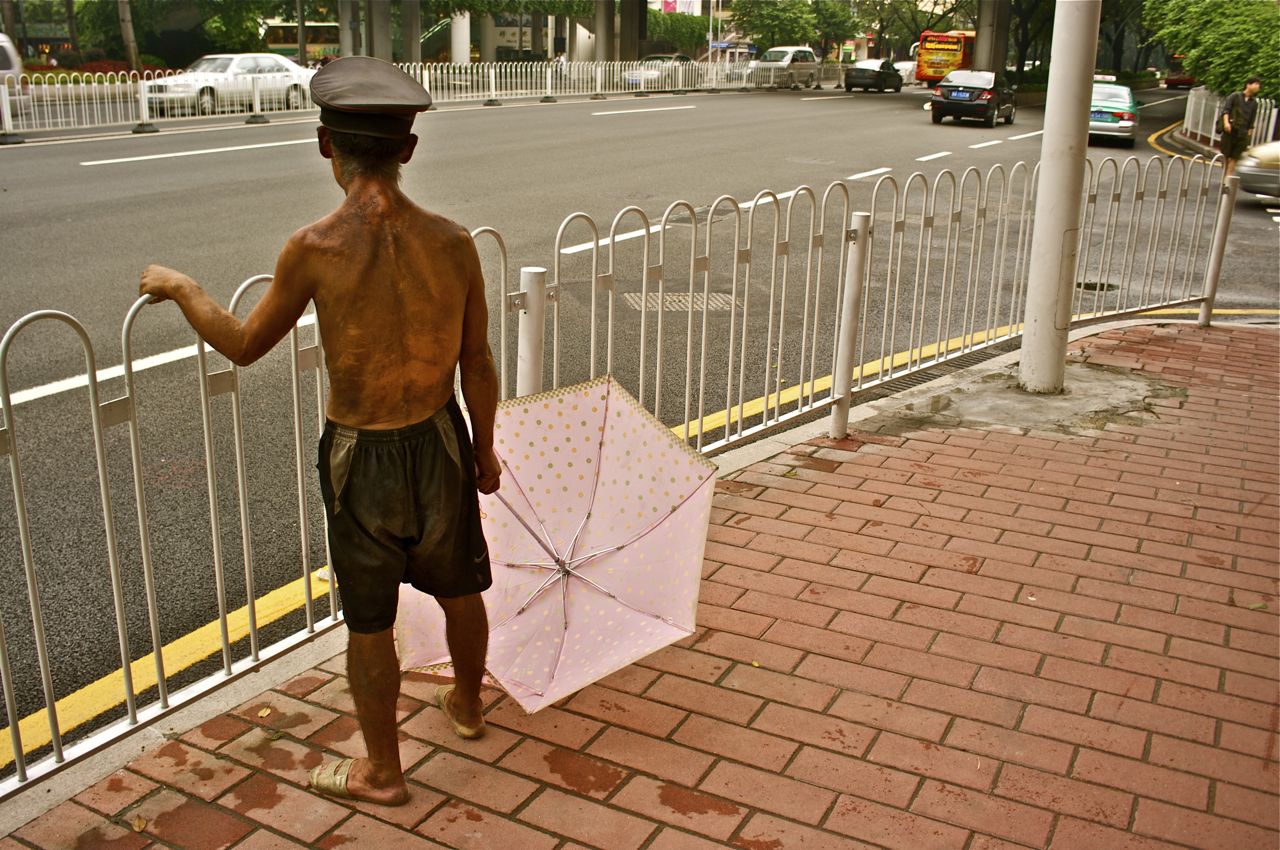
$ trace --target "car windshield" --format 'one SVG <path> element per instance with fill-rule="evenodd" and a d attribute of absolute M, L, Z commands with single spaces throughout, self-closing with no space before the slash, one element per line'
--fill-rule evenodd
<path fill-rule="evenodd" d="M 229 57 L 202 57 L 190 65 L 186 70 L 190 72 L 219 73 L 227 71 L 230 66 L 232 59 Z"/>
<path fill-rule="evenodd" d="M 994 74 L 990 72 L 962 71 L 954 71 L 946 75 L 942 82 L 943 85 L 967 86 L 989 88 L 994 85 Z"/>
<path fill-rule="evenodd" d="M 641 61 L 645 64 L 666 64 L 674 61 L 674 57 L 669 55 L 650 55 L 645 57 Z"/>
<path fill-rule="evenodd" d="M 879 70 L 883 60 L 872 59 L 857 61 L 853 66 L 860 69 Z"/>
<path fill-rule="evenodd" d="M 779 62 L 785 60 L 788 55 L 788 51 L 780 49 L 772 49 L 763 54 L 760 61 L 769 62 Z"/>
<path fill-rule="evenodd" d="M 1107 85 L 1094 85 L 1092 92 L 1092 100 L 1095 102 L 1115 103 L 1127 105 L 1131 103 L 1131 93 L 1129 89 L 1124 87 Z"/>

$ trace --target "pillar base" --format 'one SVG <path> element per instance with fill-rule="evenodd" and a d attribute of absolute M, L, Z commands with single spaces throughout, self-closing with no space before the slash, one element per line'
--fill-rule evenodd
<path fill-rule="evenodd" d="M 557 99 L 549 95 L 540 98 L 540 103 L 558 103 Z"/>
<path fill-rule="evenodd" d="M 500 106 L 501 102 L 495 99 L 490 98 L 484 101 L 483 106 Z"/>
<path fill-rule="evenodd" d="M 0 133 L 0 146 L 7 145 L 11 145 L 24 143 L 25 139 L 15 134 L 9 133 Z"/>
<path fill-rule="evenodd" d="M 270 123 L 269 119 L 261 114 L 256 113 L 251 115 L 245 120 L 245 124 L 255 125 L 266 124 Z"/>
<path fill-rule="evenodd" d="M 597 93 L 590 96 L 589 100 L 605 100 L 607 99 L 605 95 Z"/>
<path fill-rule="evenodd" d="M 130 131 L 135 134 L 143 134 L 158 133 L 159 131 L 155 125 L 148 122 L 144 122 L 136 125 Z"/>
<path fill-rule="evenodd" d="M 635 97 L 649 97 L 649 92 L 636 92 L 632 94 Z"/>

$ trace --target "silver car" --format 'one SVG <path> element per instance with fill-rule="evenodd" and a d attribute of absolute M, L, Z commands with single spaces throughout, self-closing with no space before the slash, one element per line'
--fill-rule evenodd
<path fill-rule="evenodd" d="M 817 81 L 818 69 L 818 60 L 811 48 L 799 46 L 784 46 L 772 48 L 764 53 L 755 64 L 751 72 L 751 79 L 755 86 L 773 85 L 791 87 L 803 86 L 810 87 Z"/>
<path fill-rule="evenodd" d="M 191 113 L 208 115 L 227 110 L 245 110 L 253 107 L 253 89 L 256 80 L 261 108 L 273 110 L 304 108 L 310 81 L 316 70 L 305 68 L 282 56 L 270 53 L 248 54 L 214 54 L 201 57 L 181 73 L 145 83 L 148 106 L 152 114 Z"/>
<path fill-rule="evenodd" d="M 1243 190 L 1256 194 L 1270 196 L 1280 196 L 1280 142 L 1269 142 L 1249 148 L 1237 162 L 1235 173 L 1240 178 L 1240 186 Z"/>

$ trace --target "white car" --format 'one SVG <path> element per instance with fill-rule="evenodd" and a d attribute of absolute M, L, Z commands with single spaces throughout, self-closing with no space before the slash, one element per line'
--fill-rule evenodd
<path fill-rule="evenodd" d="M 679 88 L 687 74 L 688 84 L 692 84 L 695 79 L 693 75 L 694 62 L 688 55 L 678 54 L 653 54 L 643 57 L 640 61 L 640 67 L 625 71 L 622 78 L 627 85 L 638 86 L 651 90 Z"/>
<path fill-rule="evenodd" d="M 817 80 L 818 70 L 818 60 L 811 48 L 799 46 L 783 46 L 769 49 L 756 62 L 751 72 L 751 80 L 757 86 L 776 85 L 780 87 L 812 86 Z"/>
<path fill-rule="evenodd" d="M 264 110 L 299 109 L 308 105 L 309 82 L 317 71 L 300 66 L 288 58 L 273 53 L 214 54 L 201 57 L 181 73 L 145 83 L 148 106 L 153 114 L 163 114 L 195 112 L 204 116 L 229 109 L 236 110 L 251 109 L 253 105 L 253 84 L 257 81 L 260 105 Z"/>
<path fill-rule="evenodd" d="M 916 75 L 915 77 L 917 64 L 914 60 L 905 60 L 893 62 L 895 68 L 901 76 L 904 85 L 916 85 Z"/>

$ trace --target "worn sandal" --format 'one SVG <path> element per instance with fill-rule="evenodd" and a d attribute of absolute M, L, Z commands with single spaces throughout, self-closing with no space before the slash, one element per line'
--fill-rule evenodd
<path fill-rule="evenodd" d="M 326 795 L 343 798 L 349 798 L 353 796 L 348 790 L 347 785 L 349 773 L 355 760 L 350 758 L 327 762 L 313 769 L 309 775 L 310 786 L 318 792 Z"/>
<path fill-rule="evenodd" d="M 477 726 L 468 726 L 463 724 L 453 715 L 448 707 L 448 695 L 455 690 L 455 684 L 437 686 L 435 693 L 435 701 L 437 706 L 444 714 L 451 724 L 454 731 L 461 738 L 470 740 L 481 737 L 485 731 L 485 724 L 483 718 Z"/>

